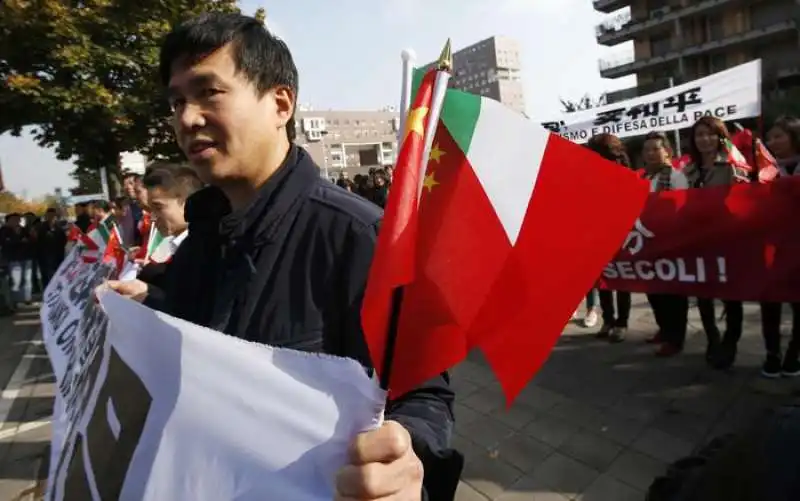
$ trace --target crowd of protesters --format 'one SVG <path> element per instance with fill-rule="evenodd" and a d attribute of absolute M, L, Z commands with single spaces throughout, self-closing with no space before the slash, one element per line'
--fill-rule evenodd
<path fill-rule="evenodd" d="M 689 137 L 688 153 L 691 159 L 690 163 L 681 169 L 674 167 L 674 152 L 666 133 L 652 132 L 645 137 L 641 161 L 644 176 L 650 180 L 652 191 L 688 189 L 756 181 L 753 172 L 744 171 L 730 160 L 726 146 L 732 137 L 723 121 L 712 117 L 703 117 L 692 126 Z M 715 313 L 716 298 L 696 298 L 696 304 L 707 339 L 706 361 L 713 368 L 723 370 L 730 368 L 735 362 L 738 342 L 742 335 L 743 325 L 743 306 L 741 301 L 723 301 L 725 326 L 721 331 Z M 780 331 L 782 307 L 781 303 L 761 303 L 761 321 L 766 354 L 761 373 L 768 378 L 800 376 L 800 303 L 790 304 L 793 314 L 791 341 L 784 351 L 781 346 Z M 655 355 L 665 357 L 677 355 L 683 350 L 687 329 L 687 318 L 690 305 L 690 298 L 669 294 L 649 294 L 648 299 L 659 330 L 647 341 L 658 346 Z M 590 328 L 600 323 L 601 327 L 596 335 L 611 342 L 621 342 L 625 339 L 631 307 L 631 296 L 630 292 L 592 289 L 587 295 L 585 315 L 581 320 L 585 327 Z M 780 176 L 800 175 L 797 165 L 800 158 L 800 118 L 782 118 L 773 123 L 766 135 L 766 144 L 778 162 Z M 586 146 L 606 158 L 635 169 L 623 143 L 618 137 L 608 134 L 594 136 Z"/>

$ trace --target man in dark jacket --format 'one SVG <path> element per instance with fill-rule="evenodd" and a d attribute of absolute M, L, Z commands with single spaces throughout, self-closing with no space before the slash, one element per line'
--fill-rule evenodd
<path fill-rule="evenodd" d="M 42 287 L 46 288 L 51 279 L 55 274 L 62 261 L 64 260 L 67 241 L 67 234 L 63 228 L 59 223 L 57 210 L 54 208 L 48 208 L 45 214 L 44 220 L 37 228 L 37 237 L 36 241 L 37 253 L 37 257 L 42 279 Z"/>
<path fill-rule="evenodd" d="M 320 178 L 319 169 L 304 150 L 294 145 L 297 72 L 288 47 L 252 18 L 234 14 L 207 14 L 183 24 L 168 36 L 162 48 L 160 71 L 170 99 L 178 142 L 201 179 L 211 186 L 190 197 L 185 210 L 190 233 L 174 255 L 163 291 L 137 281 L 109 283 L 112 289 L 170 314 L 248 340 L 307 351 L 319 351 L 354 358 L 367 367 L 371 365 L 360 322 L 360 309 L 382 212 L 376 206 Z M 448 446 L 453 424 L 452 406 L 454 397 L 446 374 L 387 404 L 387 422 L 381 429 L 361 434 L 351 449 L 351 463 L 336 479 L 337 499 L 370 500 L 375 499 L 452 500 L 463 459 Z"/>

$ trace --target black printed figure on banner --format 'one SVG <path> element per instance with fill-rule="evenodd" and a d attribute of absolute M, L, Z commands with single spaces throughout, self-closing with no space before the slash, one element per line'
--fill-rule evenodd
<path fill-rule="evenodd" d="M 657 101 L 652 103 L 645 103 L 631 107 L 626 113 L 627 116 L 634 120 L 638 120 L 640 118 L 654 117 L 659 116 L 660 112 L 660 102 Z"/>
<path fill-rule="evenodd" d="M 702 98 L 700 97 L 701 87 L 695 87 L 679 93 L 665 100 L 664 104 L 664 108 L 676 108 L 676 113 L 683 113 L 688 106 L 702 104 Z"/>
<path fill-rule="evenodd" d="M 565 121 L 552 121 L 550 122 L 543 122 L 541 125 L 545 128 L 551 131 L 551 132 L 559 134 L 565 125 Z"/>
<path fill-rule="evenodd" d="M 610 110 L 603 112 L 597 113 L 596 117 L 594 121 L 594 125 L 597 126 L 603 125 L 614 122 L 619 122 L 622 120 L 622 116 L 626 109 L 627 108 L 619 108 Z"/>

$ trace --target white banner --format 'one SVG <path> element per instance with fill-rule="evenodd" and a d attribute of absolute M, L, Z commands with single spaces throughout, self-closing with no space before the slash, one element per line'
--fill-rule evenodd
<path fill-rule="evenodd" d="M 755 60 L 712 75 L 641 97 L 587 110 L 565 114 L 557 119 L 541 123 L 547 128 L 577 143 L 586 143 L 592 136 L 602 133 L 608 133 L 621 137 L 641 136 L 653 131 L 669 131 L 691 127 L 694 122 L 703 116 L 713 116 L 725 121 L 732 121 L 761 115 L 761 60 Z"/>
<path fill-rule="evenodd" d="M 78 395 L 73 392 L 77 383 L 71 376 L 80 373 L 81 368 L 92 355 L 92 345 L 96 343 L 97 332 L 96 323 L 105 317 L 97 317 L 97 308 L 93 306 L 92 291 L 110 275 L 112 268 L 99 262 L 85 263 L 80 255 L 80 246 L 75 246 L 67 255 L 45 290 L 40 315 L 44 342 L 56 381 L 56 391 L 53 415 L 50 469 L 51 476 L 62 448 L 69 422 L 68 415 L 76 413 Z"/>
<path fill-rule="evenodd" d="M 181 500 L 204 501 L 328 501 L 333 498 L 336 472 L 347 463 L 347 450 L 357 433 L 380 426 L 386 395 L 356 361 L 269 347 L 240 340 L 148 309 L 110 291 L 99 294 L 100 306 L 90 301 L 73 351 L 75 363 L 68 363 L 63 379 L 70 381 L 69 399 L 55 410 L 66 423 L 64 445 L 51 467 L 47 501 L 97 500 L 148 501 Z"/>

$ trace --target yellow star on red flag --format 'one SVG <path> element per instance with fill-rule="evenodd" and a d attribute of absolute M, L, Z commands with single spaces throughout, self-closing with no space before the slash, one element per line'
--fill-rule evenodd
<path fill-rule="evenodd" d="M 433 145 L 429 157 L 429 161 L 434 161 L 440 164 L 441 157 L 445 155 L 445 151 L 444 151 L 439 148 L 439 144 L 438 142 Z"/>
<path fill-rule="evenodd" d="M 413 131 L 421 136 L 424 136 L 425 130 L 425 119 L 429 111 L 428 107 L 422 106 L 410 110 L 408 114 L 405 133 L 405 137 L 407 137 L 409 133 Z"/>
<path fill-rule="evenodd" d="M 435 174 L 432 170 L 431 172 L 427 173 L 423 181 L 423 187 L 427 189 L 429 193 L 434 187 L 440 184 L 435 178 L 434 175 Z"/>

